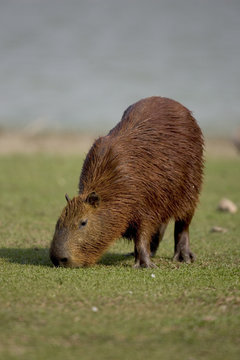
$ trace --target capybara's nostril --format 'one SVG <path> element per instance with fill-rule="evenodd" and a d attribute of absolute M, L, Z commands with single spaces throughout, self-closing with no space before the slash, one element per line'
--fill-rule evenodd
<path fill-rule="evenodd" d="M 60 259 L 60 263 L 65 264 L 69 261 L 68 260 L 65 256 L 65 258 Z"/>
<path fill-rule="evenodd" d="M 50 258 L 52 262 L 54 265 L 54 266 L 58 267 L 56 266 L 59 266 L 59 262 L 58 258 L 52 255 L 51 254 Z"/>

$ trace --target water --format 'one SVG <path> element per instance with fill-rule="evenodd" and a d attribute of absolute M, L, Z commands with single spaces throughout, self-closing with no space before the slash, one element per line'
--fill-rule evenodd
<path fill-rule="evenodd" d="M 80 129 L 89 131 L 109 129 L 119 120 L 125 108 L 130 104 L 144 97 L 158 95 L 174 98 L 190 108 L 206 132 L 230 134 L 240 125 L 240 0 L 106 0 L 0 0 L 0 126 L 26 128 Z"/>

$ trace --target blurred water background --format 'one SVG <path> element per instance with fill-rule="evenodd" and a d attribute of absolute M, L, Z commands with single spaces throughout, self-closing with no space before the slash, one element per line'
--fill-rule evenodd
<path fill-rule="evenodd" d="M 119 121 L 124 110 L 127 106 L 141 98 L 153 95 L 160 95 L 176 99 L 193 111 L 195 116 L 207 134 L 214 135 L 231 135 L 240 124 L 240 0 L 66 0 L 0 0 L 0 128 L 28 129 L 32 127 L 41 130 L 59 130 L 64 129 L 86 131 L 105 131 Z"/>

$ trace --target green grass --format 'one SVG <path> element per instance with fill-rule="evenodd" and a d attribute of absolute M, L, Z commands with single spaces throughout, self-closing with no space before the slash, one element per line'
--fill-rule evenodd
<path fill-rule="evenodd" d="M 171 260 L 173 253 L 173 223 L 169 227 L 155 259 L 158 269 L 132 269 L 133 259 L 124 257 L 124 253 L 132 250 L 133 245 L 121 240 L 116 243 L 95 267 L 83 269 L 73 269 L 53 268 L 48 258 L 48 250 L 57 217 L 65 203 L 64 195 L 67 191 L 71 197 L 75 194 L 83 158 L 75 156 L 68 157 L 33 155 L 29 156 L 8 156 L 0 158 L 0 347 L 0 359 L 112 359 L 184 359 L 188 360 L 207 359 L 240 359 L 240 302 L 239 279 L 240 218 L 239 212 L 233 215 L 216 211 L 217 202 L 225 195 L 240 206 L 240 166 L 239 159 L 208 160 L 206 165 L 205 180 L 201 201 L 191 226 L 191 248 L 198 257 L 193 265 L 174 264 Z M 211 233 L 210 229 L 214 224 L 228 229 L 227 233 Z M 97 307 L 98 311 L 94 312 L 91 307 Z"/>

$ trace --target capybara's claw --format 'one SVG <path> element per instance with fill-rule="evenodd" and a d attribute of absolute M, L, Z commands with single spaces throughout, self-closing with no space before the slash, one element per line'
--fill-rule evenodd
<path fill-rule="evenodd" d="M 145 267 L 149 268 L 157 268 L 157 265 L 155 263 L 151 262 L 148 264 L 149 265 Z"/>
<path fill-rule="evenodd" d="M 148 268 L 157 268 L 157 267 L 153 262 L 145 263 L 141 263 L 140 265 L 140 262 L 136 262 L 133 266 L 133 268 L 137 269 Z"/>
<path fill-rule="evenodd" d="M 195 256 L 191 251 L 187 252 L 183 252 L 179 251 L 174 254 L 173 261 L 184 262 L 188 264 L 190 264 L 194 262 L 196 257 Z"/>

